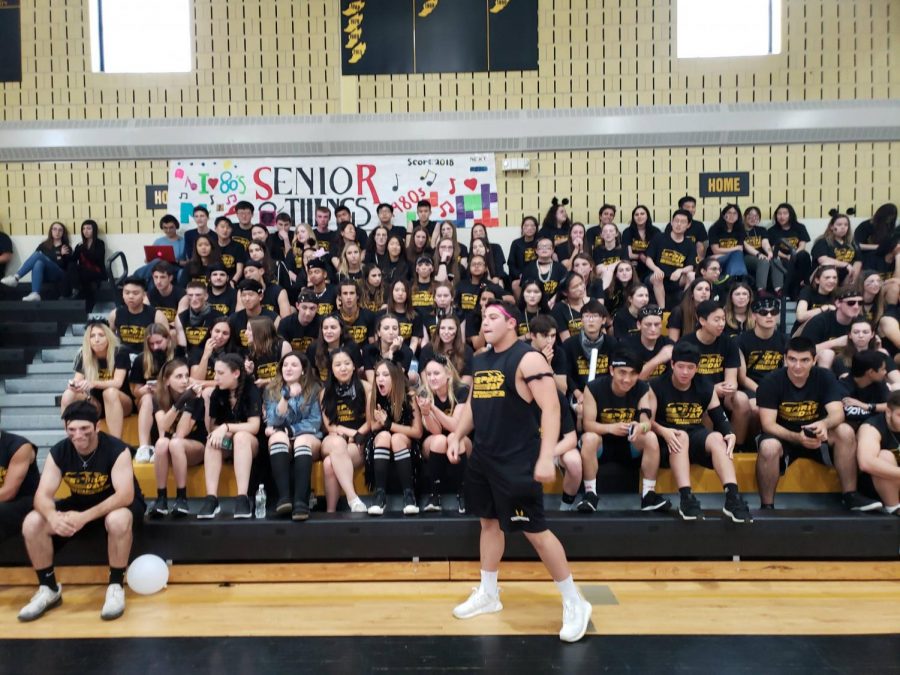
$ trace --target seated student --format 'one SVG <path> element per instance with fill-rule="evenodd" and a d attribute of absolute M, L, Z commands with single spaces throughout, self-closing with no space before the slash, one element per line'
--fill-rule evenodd
<path fill-rule="evenodd" d="M 651 273 L 646 264 L 647 252 L 650 242 L 662 232 L 653 224 L 652 219 L 646 206 L 638 205 L 633 209 L 629 224 L 622 233 L 622 243 L 628 254 L 628 258 L 637 273 L 636 277 L 642 281 Z"/>
<path fill-rule="evenodd" d="M 238 292 L 231 284 L 226 270 L 220 263 L 209 266 L 208 285 L 209 303 L 217 311 L 228 318 L 241 306 L 238 300 Z"/>
<path fill-rule="evenodd" d="M 246 250 L 251 240 L 251 222 L 255 208 L 253 204 L 249 201 L 241 200 L 235 206 L 235 214 L 238 222 L 234 228 L 234 233 L 233 240 L 240 245 Z"/>
<path fill-rule="evenodd" d="M 471 386 L 473 377 L 472 364 L 474 353 L 471 347 L 465 343 L 459 321 L 456 316 L 451 315 L 440 318 L 438 329 L 431 341 L 423 347 L 419 359 L 419 373 L 423 372 L 428 362 L 438 356 L 443 356 L 450 361 L 464 384 Z"/>
<path fill-rule="evenodd" d="M 754 321 L 751 309 L 753 298 L 753 292 L 748 284 L 740 281 L 730 286 L 724 299 L 725 322 L 724 335 L 733 339 L 742 333 L 753 329 Z"/>
<path fill-rule="evenodd" d="M 848 215 L 832 211 L 830 220 L 823 235 L 817 238 L 813 244 L 811 254 L 812 265 L 834 265 L 837 269 L 840 284 L 852 285 L 856 283 L 862 270 L 862 260 L 859 249 L 855 246 L 852 226 Z"/>
<path fill-rule="evenodd" d="M 641 309 L 638 318 L 638 334 L 629 336 L 626 340 L 621 342 L 622 346 L 632 352 L 643 365 L 639 375 L 641 380 L 646 381 L 665 374 L 669 371 L 672 351 L 674 343 L 666 337 L 661 336 L 661 331 L 663 310 L 655 305 L 647 305 Z"/>
<path fill-rule="evenodd" d="M 529 342 L 532 347 L 543 354 L 551 368 L 557 389 L 562 393 L 566 393 L 569 385 L 568 372 L 568 366 L 565 353 L 559 346 L 557 339 L 557 324 L 551 315 L 541 314 L 531 322 L 530 338 Z"/>
<path fill-rule="evenodd" d="M 77 400 L 89 400 L 97 407 L 99 416 L 105 418 L 109 435 L 118 438 L 122 436 L 124 420 L 134 410 L 134 402 L 127 384 L 128 373 L 131 365 L 127 350 L 121 348 L 115 335 L 104 320 L 88 322 L 81 348 L 74 361 L 74 375 L 61 397 L 61 413 Z"/>
<path fill-rule="evenodd" d="M 409 386 L 403 370 L 393 361 L 381 360 L 374 367 L 374 383 L 370 391 L 367 407 L 367 418 L 372 439 L 367 451 L 367 473 L 374 490 L 373 502 L 368 509 L 368 515 L 383 516 L 387 506 L 386 494 L 389 468 L 393 462 L 403 493 L 403 515 L 415 515 L 420 512 L 414 491 L 413 478 L 413 462 L 418 450 L 415 446 L 422 436 L 423 431 L 421 415 L 414 392 Z"/>
<path fill-rule="evenodd" d="M 125 611 L 124 578 L 131 548 L 133 527 L 143 522 L 145 506 L 141 492 L 133 473 L 130 450 L 122 441 L 98 430 L 98 413 L 93 404 L 77 400 L 62 413 L 67 438 L 54 445 L 46 458 L 39 484 L 34 497 L 34 509 L 25 518 L 22 531 L 29 557 L 38 577 L 39 589 L 18 615 L 19 621 L 33 621 L 62 602 L 62 588 L 56 581 L 53 565 L 54 551 L 80 532 L 88 533 L 105 527 L 110 568 L 109 581 L 101 616 L 104 620 L 118 619 Z M 54 496 L 63 481 L 72 493 L 68 498 L 56 501 Z"/>
<path fill-rule="evenodd" d="M 207 288 L 203 283 L 193 281 L 188 283 L 186 291 L 187 307 L 176 316 L 175 323 L 176 343 L 181 349 L 189 365 L 197 364 L 213 325 L 223 315 L 209 305 Z"/>
<path fill-rule="evenodd" d="M 890 391 L 885 382 L 887 371 L 883 354 L 875 350 L 867 349 L 854 354 L 849 372 L 838 380 L 843 394 L 841 401 L 844 407 L 845 420 L 855 431 L 869 416 L 887 411 L 886 403 Z"/>
<path fill-rule="evenodd" d="M 429 265 L 431 268 L 430 272 L 433 276 L 433 257 L 434 251 L 431 245 L 430 239 L 433 233 L 429 233 L 426 228 L 415 226 L 411 232 L 406 250 L 407 262 L 413 270 L 420 259 L 427 258 Z"/>
<path fill-rule="evenodd" d="M 273 479 L 277 489 L 276 513 L 280 515 L 290 513 L 295 521 L 308 520 L 310 509 L 309 504 L 312 463 L 321 459 L 322 419 L 319 398 L 319 382 L 305 354 L 293 351 L 284 355 L 279 362 L 277 372 L 265 391 L 266 423 L 265 433 L 267 438 Z M 292 496 L 290 488 L 290 467 L 292 454 L 294 491 Z"/>
<path fill-rule="evenodd" d="M 594 298 L 602 301 L 604 297 L 604 287 L 603 282 L 599 275 L 595 274 L 593 264 L 591 258 L 587 254 L 583 253 L 575 256 L 572 262 L 572 272 L 582 277 L 586 287 L 585 295 L 587 299 Z M 615 271 L 615 265 L 611 263 L 610 269 Z"/>
<path fill-rule="evenodd" d="M 519 296 L 521 288 L 520 284 L 526 265 L 536 259 L 536 235 L 538 228 L 537 218 L 531 216 L 524 216 L 520 225 L 521 236 L 511 242 L 507 259 L 509 274 L 513 291 Z"/>
<path fill-rule="evenodd" d="M 635 284 L 628 289 L 625 296 L 625 305 L 614 314 L 610 333 L 620 341 L 625 340 L 639 333 L 638 321 L 641 309 L 649 304 L 650 297 L 648 288 L 642 284 Z"/>
<path fill-rule="evenodd" d="M 739 445 L 745 442 L 750 421 L 750 405 L 748 397 L 738 389 L 738 372 L 740 365 L 740 351 L 732 339 L 724 335 L 725 319 L 725 310 L 710 299 L 701 303 L 696 309 L 700 326 L 697 331 L 683 336 L 679 342 L 691 344 L 697 348 L 701 355 L 696 375 L 714 387 L 717 398 L 730 413 L 735 436 Z"/>
<path fill-rule="evenodd" d="M 217 493 L 223 461 L 231 456 L 233 462 L 237 494 L 233 516 L 236 520 L 252 517 L 252 510 L 248 493 L 252 463 L 258 451 L 262 404 L 258 388 L 254 386 L 245 372 L 242 358 L 236 354 L 224 354 L 215 364 L 215 388 L 210 396 L 206 414 L 207 440 L 204 457 L 204 470 L 207 495 L 197 516 L 200 519 L 212 519 L 219 513 L 220 509 Z"/>
<path fill-rule="evenodd" d="M 152 461 L 152 442 L 154 405 L 153 401 L 156 390 L 158 374 L 165 363 L 173 358 L 175 349 L 175 342 L 168 329 L 166 324 L 152 324 L 147 330 L 142 353 L 132 362 L 128 377 L 128 381 L 135 408 L 138 412 L 138 428 L 139 444 L 135 456 L 136 463 L 148 463 Z"/>
<path fill-rule="evenodd" d="M 794 337 L 789 342 L 785 356 L 785 366 L 765 377 L 757 389 L 757 402 L 762 430 L 759 445 L 756 469 L 762 509 L 774 509 L 774 497 L 781 466 L 789 464 L 793 459 L 804 458 L 825 462 L 822 445 L 826 443 L 841 483 L 845 509 L 864 511 L 880 508 L 880 504 L 856 492 L 857 484 L 856 445 L 853 429 L 845 423 L 840 390 L 835 376 L 824 368 L 815 366 L 815 344 L 806 337 Z"/>
<path fill-rule="evenodd" d="M 0 486 L 0 543 L 21 533 L 23 520 L 32 509 L 33 500 L 40 478 L 36 462 L 36 448 L 32 442 L 21 436 L 0 430 Z"/>
<path fill-rule="evenodd" d="M 418 374 L 410 369 L 414 356 L 410 348 L 405 345 L 399 333 L 399 323 L 395 317 L 386 314 L 379 317 L 376 323 L 375 343 L 367 345 L 363 351 L 363 364 L 367 381 L 372 384 L 374 377 L 375 365 L 382 360 L 392 361 L 400 366 L 401 370 L 409 375 L 411 383 L 416 383 Z"/>
<path fill-rule="evenodd" d="M 124 304 L 116 307 L 110 313 L 108 318 L 109 326 L 118 336 L 121 346 L 128 351 L 132 358 L 141 353 L 144 346 L 147 328 L 154 323 L 168 326 L 168 321 L 162 312 L 145 303 L 146 297 L 146 284 L 143 279 L 135 277 L 129 277 L 124 280 L 122 294 Z"/>
<path fill-rule="evenodd" d="M 233 225 L 230 219 L 223 215 L 215 219 L 215 242 L 221 255 L 221 262 L 227 274 L 232 285 L 236 285 L 242 278 L 244 264 L 246 260 L 246 248 L 240 243 L 232 239 Z"/>
<path fill-rule="evenodd" d="M 696 199 L 689 195 L 685 195 L 678 200 L 678 208 L 687 212 L 690 216 L 690 221 L 689 226 L 686 232 L 686 238 L 694 244 L 696 248 L 697 259 L 702 261 L 706 256 L 706 245 L 708 241 L 708 234 L 707 229 L 703 222 L 695 218 L 696 206 Z M 670 233 L 672 228 L 672 222 L 665 227 L 665 233 Z"/>
<path fill-rule="evenodd" d="M 363 260 L 362 247 L 356 242 L 348 242 L 342 247 L 337 267 L 338 275 L 338 280 L 351 280 L 361 285 L 365 278 L 365 271 Z"/>
<path fill-rule="evenodd" d="M 101 282 L 105 281 L 108 276 L 106 268 L 106 249 L 105 242 L 100 238 L 98 222 L 88 218 L 81 224 L 81 232 L 82 240 L 74 249 L 70 263 L 66 270 L 66 274 L 72 297 L 84 298 L 86 312 L 91 312 L 95 303 L 96 292 Z"/>
<path fill-rule="evenodd" d="M 836 350 L 847 345 L 849 329 L 852 322 L 860 313 L 862 301 L 861 293 L 854 289 L 843 289 L 838 294 L 835 303 L 837 308 L 832 311 L 827 311 L 811 319 L 797 332 L 797 336 L 802 336 L 812 341 L 816 348 L 817 363 L 823 368 L 830 368 L 834 362 Z"/>
<path fill-rule="evenodd" d="M 710 251 L 709 257 L 717 258 L 726 275 L 731 277 L 747 275 L 747 269 L 744 259 L 744 243 L 746 235 L 740 212 L 736 204 L 726 204 L 721 211 L 719 219 L 710 226 L 708 237 Z"/>
<path fill-rule="evenodd" d="M 232 330 L 227 318 L 219 315 L 213 322 L 201 353 L 196 358 L 189 361 L 191 379 L 195 382 L 200 384 L 205 390 L 214 386 L 214 368 L 216 361 L 225 354 L 238 352 L 238 348 L 233 339 Z"/>
<path fill-rule="evenodd" d="M 287 291 L 277 284 L 273 283 L 269 284 L 266 280 L 262 263 L 255 261 L 248 261 L 244 269 L 244 278 L 257 281 L 263 289 L 261 304 L 264 309 L 275 314 L 283 319 L 291 314 L 291 309 Z"/>
<path fill-rule="evenodd" d="M 291 217 L 288 213 L 281 212 L 276 215 L 275 222 L 275 231 L 267 236 L 266 243 L 268 252 L 273 261 L 286 261 L 292 254 L 292 242 L 294 234 L 294 224 Z"/>
<path fill-rule="evenodd" d="M 306 271 L 308 279 L 308 284 L 312 291 L 318 306 L 318 316 L 325 316 L 336 311 L 337 292 L 336 287 L 328 283 L 327 264 L 323 258 L 312 257 L 306 264 Z"/>
<path fill-rule="evenodd" d="M 503 247 L 499 244 L 490 242 L 488 235 L 488 229 L 483 223 L 475 222 L 471 229 L 471 245 L 474 246 L 474 242 L 479 239 L 483 241 L 486 246 L 486 250 L 485 255 L 488 262 L 492 277 L 497 276 L 495 283 L 502 284 L 506 288 L 510 288 L 509 281 L 509 277 L 506 273 L 506 256 Z"/>
<path fill-rule="evenodd" d="M 601 297 L 591 291 L 590 296 L 601 301 L 612 317 L 624 304 L 627 290 L 640 282 L 638 278 L 635 266 L 631 261 L 621 261 L 615 265 L 611 284 L 604 289 Z"/>
<path fill-rule="evenodd" d="M 782 264 L 773 260 L 774 254 L 765 229 L 759 225 L 761 218 L 761 213 L 758 207 L 751 205 L 743 211 L 743 221 L 746 232 L 744 243 L 744 261 L 749 273 L 755 277 L 757 294 L 768 290 L 770 271 L 774 291 L 779 292 L 783 285 L 784 268 Z"/>
<path fill-rule="evenodd" d="M 41 301 L 40 293 L 44 280 L 57 283 L 65 281 L 66 271 L 72 260 L 72 252 L 67 228 L 61 222 L 53 222 L 49 228 L 46 239 L 39 244 L 35 250 L 22 264 L 15 274 L 4 276 L 0 281 L 3 285 L 16 288 L 21 278 L 31 273 L 31 282 L 32 292 L 23 297 L 23 301 Z"/>
<path fill-rule="evenodd" d="M 423 322 L 423 315 L 413 309 L 409 301 L 411 291 L 408 281 L 400 279 L 389 284 L 389 297 L 387 298 L 386 309 L 375 314 L 374 320 L 375 324 L 381 316 L 393 316 L 398 321 L 401 339 L 414 353 L 418 351 L 424 333 Z M 377 341 L 374 329 L 371 335 L 372 341 Z"/>
<path fill-rule="evenodd" d="M 329 356 L 327 368 L 328 376 L 320 395 L 320 403 L 323 425 L 326 435 L 322 443 L 323 466 L 325 481 L 327 513 L 335 513 L 342 489 L 352 513 L 367 513 L 367 508 L 356 492 L 354 485 L 354 470 L 363 465 L 363 453 L 369 431 L 369 425 L 366 414 L 370 385 L 359 378 L 353 352 L 339 345 Z"/>
<path fill-rule="evenodd" d="M 411 271 L 405 255 L 405 235 L 395 234 L 389 235 L 386 247 L 387 254 L 383 261 L 383 271 L 385 279 L 389 284 L 400 279 L 409 281 L 411 277 Z"/>
<path fill-rule="evenodd" d="M 685 236 L 691 221 L 691 214 L 683 209 L 678 209 L 673 214 L 671 221 L 671 231 L 657 236 L 652 239 L 646 253 L 646 264 L 652 274 L 644 282 L 652 286 L 657 304 L 662 307 L 667 307 L 667 298 L 674 298 L 693 281 L 695 276 L 694 267 L 697 257 L 697 245 Z"/>
<path fill-rule="evenodd" d="M 339 314 L 347 335 L 361 348 L 372 341 L 374 330 L 375 315 L 368 310 L 359 306 L 359 291 L 356 283 L 349 280 L 344 280 L 337 283 L 338 293 Z"/>
<path fill-rule="evenodd" d="M 153 459 L 157 490 L 157 499 L 148 512 L 151 517 L 162 517 L 169 513 L 168 493 L 166 488 L 170 463 L 176 486 L 176 496 L 172 512 L 177 518 L 189 515 L 186 486 L 188 467 L 202 463 L 207 436 L 205 421 L 205 401 L 198 393 L 201 388 L 191 386 L 187 362 L 181 359 L 173 359 L 165 364 L 160 371 L 154 401 L 154 419 L 158 434 L 153 450 Z"/>
<path fill-rule="evenodd" d="M 585 244 L 586 250 L 590 255 L 595 250 L 603 245 L 604 240 L 603 236 L 603 228 L 608 225 L 612 225 L 616 227 L 616 232 L 618 235 L 618 227 L 614 221 L 617 211 L 617 206 L 605 203 L 600 207 L 598 215 L 599 220 L 597 225 L 589 227 L 585 234 Z"/>
<path fill-rule="evenodd" d="M 660 464 L 660 446 L 656 435 L 651 430 L 652 413 L 656 406 L 656 397 L 648 384 L 639 379 L 642 368 L 639 359 L 630 351 L 618 350 L 611 357 L 610 374 L 593 380 L 584 390 L 584 410 L 581 455 L 583 466 L 585 493 L 576 510 L 590 514 L 597 510 L 599 500 L 596 488 L 599 456 L 606 462 L 632 464 L 640 456 L 642 482 L 641 507 L 642 511 L 669 510 L 672 504 L 654 491 Z"/>
<path fill-rule="evenodd" d="M 710 284 L 710 299 L 723 306 L 726 293 L 730 286 L 732 279 L 728 276 L 723 276 L 721 266 L 719 262 L 716 258 L 706 258 L 699 263 L 698 268 L 698 278 L 705 280 Z"/>
<path fill-rule="evenodd" d="M 847 346 L 837 350 L 836 357 L 832 366 L 832 370 L 839 379 L 849 372 L 853 358 L 858 353 L 865 350 L 873 350 L 880 354 L 886 369 L 886 379 L 889 389 L 896 389 L 900 383 L 900 371 L 885 349 L 881 348 L 881 339 L 876 336 L 871 323 L 861 316 L 852 321 L 848 334 Z"/>
<path fill-rule="evenodd" d="M 237 311 L 230 316 L 229 320 L 236 343 L 242 352 L 246 352 L 249 343 L 249 339 L 246 330 L 250 319 L 261 317 L 268 317 L 277 328 L 280 320 L 276 314 L 263 308 L 261 303 L 263 294 L 262 285 L 257 280 L 245 279 L 238 284 L 238 291 L 243 309 Z"/>
<path fill-rule="evenodd" d="M 465 335 L 465 328 L 461 313 L 454 304 L 454 296 L 452 283 L 447 282 L 438 282 L 435 286 L 435 307 L 429 315 L 422 317 L 423 323 L 422 341 L 430 341 L 436 333 L 441 319 L 446 316 L 455 316 L 460 323 L 461 334 Z"/>
<path fill-rule="evenodd" d="M 601 241 L 598 245 L 593 245 L 591 252 L 592 261 L 594 265 L 594 272 L 601 281 L 603 289 L 608 287 L 611 283 L 615 267 L 619 261 L 627 259 L 627 252 L 622 243 L 619 231 L 615 223 L 610 222 L 602 225 L 599 234 Z"/>
<path fill-rule="evenodd" d="M 781 262 L 786 271 L 786 292 L 789 297 L 796 298 L 801 285 L 810 277 L 812 266 L 809 252 L 805 250 L 807 243 L 811 240 L 804 224 L 798 222 L 794 208 L 788 202 L 777 205 L 773 215 L 773 223 L 768 230 L 768 237 L 777 259 Z"/>
<path fill-rule="evenodd" d="M 870 476 L 877 492 L 882 501 L 884 512 L 890 515 L 900 516 L 900 468 L 897 463 L 900 458 L 900 392 L 895 391 L 890 394 L 886 402 L 886 410 L 869 417 L 860 425 L 857 435 L 857 460 L 861 471 Z"/>
<path fill-rule="evenodd" d="M 788 338 L 782 331 L 778 330 L 778 318 L 780 314 L 780 300 L 772 296 L 755 299 L 751 306 L 754 322 L 753 329 L 741 333 L 735 340 L 741 355 L 741 363 L 738 373 L 738 381 L 741 391 L 748 395 L 754 419 L 757 417 L 757 390 L 764 377 L 783 366 L 783 357 L 787 346 Z"/>
<path fill-rule="evenodd" d="M 568 371 L 568 393 L 577 405 L 576 412 L 580 415 L 580 405 L 584 389 L 588 382 L 596 377 L 608 374 L 609 355 L 613 352 L 618 343 L 616 339 L 603 333 L 604 323 L 610 319 L 605 307 L 596 300 L 591 300 L 582 307 L 582 320 L 583 326 L 580 335 L 571 337 L 561 345 Z M 597 356 L 595 361 L 592 354 L 596 351 Z"/>
<path fill-rule="evenodd" d="M 589 299 L 586 297 L 584 280 L 578 273 L 570 272 L 558 286 L 554 304 L 551 313 L 559 328 L 559 340 L 564 342 L 571 337 L 580 334 L 582 327 L 581 313 L 584 306 Z"/>
<path fill-rule="evenodd" d="M 432 313 L 435 307 L 434 294 L 435 285 L 433 261 L 429 255 L 420 255 L 415 262 L 415 268 L 414 279 L 411 285 L 409 303 L 412 309 L 422 316 L 426 316 Z"/>
<path fill-rule="evenodd" d="M 417 401 L 422 418 L 425 435 L 422 445 L 422 452 L 427 468 L 432 493 L 424 509 L 425 512 L 440 512 L 442 508 L 442 483 L 449 470 L 453 472 L 457 488 L 458 513 L 465 514 L 464 481 L 466 457 L 471 451 L 471 441 L 468 437 L 462 441 L 459 454 L 455 462 L 451 462 L 447 456 L 447 436 L 456 430 L 470 392 L 471 385 L 462 382 L 452 361 L 441 355 L 436 355 L 426 363 L 423 362 L 421 383 L 417 396 Z"/>
<path fill-rule="evenodd" d="M 175 268 L 165 261 L 161 261 L 154 269 L 152 273 L 152 285 L 147 292 L 147 299 L 150 305 L 164 314 L 169 326 L 173 328 L 177 315 L 187 308 L 187 301 L 185 297 L 185 291 L 181 288 L 174 285 L 175 275 Z"/>
<path fill-rule="evenodd" d="M 536 280 L 526 279 L 521 282 L 521 291 L 517 307 L 522 318 L 517 331 L 520 339 L 526 341 L 531 341 L 531 330 L 530 323 L 540 314 L 552 316 L 543 291 L 543 285 Z"/>
<path fill-rule="evenodd" d="M 262 392 L 276 375 L 278 365 L 283 356 L 291 351 L 290 343 L 278 336 L 272 320 L 268 317 L 256 317 L 248 321 L 246 332 L 248 340 L 247 351 L 244 362 L 246 372 L 254 383 Z"/>
<path fill-rule="evenodd" d="M 698 464 L 715 470 L 725 489 L 724 515 L 738 523 L 752 523 L 752 518 L 748 506 L 739 493 L 733 459 L 736 438 L 712 385 L 696 376 L 701 357 L 700 351 L 694 344 L 678 342 L 673 349 L 671 374 L 651 380 L 650 387 L 656 396 L 657 402 L 652 428 L 660 443 L 661 458 L 667 458 L 680 493 L 679 516 L 686 522 L 704 518 L 700 502 L 691 490 L 690 475 L 691 464 Z M 704 412 L 712 422 L 714 431 L 710 431 L 703 424 Z"/>
<path fill-rule="evenodd" d="M 823 265 L 816 268 L 811 277 L 810 285 L 804 287 L 800 292 L 795 311 L 796 320 L 792 330 L 792 334 L 798 334 L 801 327 L 811 319 L 828 311 L 836 310 L 835 301 L 838 290 L 838 274 L 836 268 L 831 265 Z"/>
<path fill-rule="evenodd" d="M 191 248 L 193 252 L 179 279 L 179 285 L 183 286 L 192 281 L 207 284 L 212 266 L 221 266 L 221 254 L 218 249 L 214 234 L 199 234 Z M 186 236 L 190 234 L 194 231 L 189 231 Z M 221 268 L 224 273 L 224 267 Z"/>
<path fill-rule="evenodd" d="M 170 214 L 166 214 L 160 218 L 159 227 L 163 232 L 164 236 L 157 238 L 152 245 L 157 247 L 162 246 L 172 246 L 176 266 L 180 268 L 187 265 L 187 260 L 192 256 L 199 232 L 192 229 L 191 247 L 188 251 L 186 245 L 187 237 L 182 238 L 178 232 L 180 224 L 177 218 Z M 164 261 L 160 258 L 156 258 L 135 270 L 134 275 L 142 278 L 149 282 L 153 272 L 160 263 Z"/>
<path fill-rule="evenodd" d="M 280 321 L 277 334 L 290 343 L 293 350 L 305 353 L 318 336 L 320 320 L 317 311 L 318 306 L 313 293 L 308 289 L 304 289 L 297 297 L 296 307 L 297 311 Z"/>
<path fill-rule="evenodd" d="M 702 302 L 711 299 L 712 283 L 703 278 L 697 278 L 690 284 L 681 301 L 672 311 L 667 322 L 667 336 L 674 343 L 678 341 L 682 335 L 695 331 L 698 325 L 696 311 L 697 306 Z"/>
<path fill-rule="evenodd" d="M 329 360 L 332 353 L 338 349 L 344 349 L 351 354 L 354 363 L 358 369 L 363 367 L 363 356 L 355 342 L 348 337 L 343 324 L 337 315 L 329 315 L 322 318 L 319 324 L 320 329 L 318 337 L 310 346 L 307 351 L 307 355 L 313 367 L 318 374 L 321 382 L 325 382 L 328 378 L 329 370 Z"/>
<path fill-rule="evenodd" d="M 501 287 L 508 292 L 511 300 L 514 300 L 508 276 L 502 270 L 495 261 L 494 250 L 485 237 L 477 237 L 473 236 L 471 240 L 469 260 L 467 267 L 471 273 L 473 262 L 476 258 L 480 258 L 483 263 L 485 271 L 485 279 Z"/>
<path fill-rule="evenodd" d="M 573 261 L 576 256 L 586 253 L 585 237 L 586 229 L 583 223 L 579 222 L 574 222 L 569 229 L 566 238 L 560 242 L 555 241 L 554 252 L 555 257 L 567 270 L 571 270 Z"/>
<path fill-rule="evenodd" d="M 567 275 L 567 270 L 563 265 L 553 259 L 554 250 L 553 241 L 545 236 L 538 239 L 535 249 L 536 255 L 535 260 L 525 265 L 522 271 L 521 280 L 530 279 L 538 280 L 542 284 L 545 296 L 553 299 L 559 285 Z"/>

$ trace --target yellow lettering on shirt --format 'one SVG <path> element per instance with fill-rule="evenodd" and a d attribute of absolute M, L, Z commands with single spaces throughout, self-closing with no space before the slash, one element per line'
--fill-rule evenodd
<path fill-rule="evenodd" d="M 707 353 L 705 354 L 701 354 L 697 372 L 698 375 L 713 375 L 723 373 L 724 355 L 713 353 Z"/>
<path fill-rule="evenodd" d="M 123 343 L 136 345 L 139 344 L 143 344 L 146 332 L 146 328 L 142 326 L 124 325 L 118 326 L 120 341 Z"/>
<path fill-rule="evenodd" d="M 209 330 L 206 326 L 192 327 L 190 326 L 184 329 L 187 344 L 194 347 L 202 345 L 208 337 Z"/>
<path fill-rule="evenodd" d="M 800 401 L 798 402 L 787 401 L 779 403 L 778 416 L 785 421 L 797 423 L 807 423 L 816 421 L 818 418 L 819 404 L 815 401 Z"/>
<path fill-rule="evenodd" d="M 504 388 L 505 378 L 504 374 L 498 370 L 486 370 L 484 371 L 477 371 L 474 376 L 473 391 L 473 398 L 479 399 L 504 398 L 506 393 Z"/>
<path fill-rule="evenodd" d="M 685 266 L 686 256 L 678 251 L 667 249 L 663 249 L 660 254 L 660 258 L 658 264 L 668 266 L 675 268 L 681 268 Z"/>
<path fill-rule="evenodd" d="M 103 492 L 108 488 L 110 478 L 109 474 L 97 472 L 85 471 L 79 472 L 67 472 L 63 475 L 63 479 L 73 495 L 88 496 L 99 494 Z"/>
<path fill-rule="evenodd" d="M 411 303 L 413 307 L 429 307 L 434 306 L 434 296 L 432 292 L 428 290 L 422 290 L 413 292 Z"/>
<path fill-rule="evenodd" d="M 312 342 L 312 337 L 301 337 L 299 338 L 295 338 L 291 340 L 292 349 L 297 351 L 306 352 L 309 346 Z"/>
<path fill-rule="evenodd" d="M 701 424 L 704 411 L 703 406 L 698 403 L 686 402 L 672 402 L 665 405 L 665 419 L 667 424 L 675 427 L 684 426 L 693 426 Z"/>
<path fill-rule="evenodd" d="M 471 311 L 475 309 L 477 302 L 477 294 L 469 293 L 462 293 L 460 296 L 460 308 L 464 311 Z"/>
<path fill-rule="evenodd" d="M 277 373 L 277 368 L 278 364 L 277 362 L 261 364 L 257 369 L 257 378 L 273 378 Z"/>
<path fill-rule="evenodd" d="M 763 350 L 755 350 L 750 353 L 747 363 L 747 368 L 760 372 L 770 372 L 782 367 L 783 357 L 779 351 Z"/>
<path fill-rule="evenodd" d="M 536 249 L 532 248 L 525 248 L 523 258 L 525 263 L 531 262 L 537 259 Z"/>
<path fill-rule="evenodd" d="M 368 332 L 366 326 L 362 325 L 351 325 L 346 327 L 347 334 L 358 344 L 363 344 L 366 340 L 368 336 Z"/>
<path fill-rule="evenodd" d="M 317 314 L 320 316 L 326 316 L 334 312 L 334 305 L 331 303 L 319 303 L 317 306 Z"/>
<path fill-rule="evenodd" d="M 635 412 L 634 408 L 603 408 L 599 410 L 599 417 L 598 422 L 602 424 L 612 424 L 633 421 Z"/>
<path fill-rule="evenodd" d="M 576 360 L 576 366 L 578 375 L 586 378 L 590 376 L 590 365 L 588 359 L 581 355 L 579 355 Z M 608 354 L 598 354 L 595 373 L 595 376 L 605 375 L 608 374 Z"/>

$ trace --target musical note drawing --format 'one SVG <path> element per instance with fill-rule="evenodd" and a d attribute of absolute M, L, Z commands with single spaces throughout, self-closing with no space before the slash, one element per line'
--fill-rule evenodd
<path fill-rule="evenodd" d="M 358 62 L 362 58 L 366 51 L 366 43 L 361 43 L 353 47 L 351 56 L 348 60 L 348 64 L 354 64 Z"/>
<path fill-rule="evenodd" d="M 395 183 L 392 188 L 394 192 L 398 191 L 399 187 L 399 178 L 398 174 L 395 173 Z"/>
<path fill-rule="evenodd" d="M 497 14 L 505 9 L 508 5 L 510 0 L 495 0 L 494 6 L 489 9 L 489 13 Z"/>
<path fill-rule="evenodd" d="M 363 14 L 356 14 L 349 19 L 347 25 L 344 30 L 344 32 L 349 33 L 356 29 L 360 27 L 363 19 Z"/>
<path fill-rule="evenodd" d="M 450 186 L 449 195 L 454 195 L 456 192 L 456 185 L 455 187 L 456 179 L 452 177 L 448 180 L 450 180 Z"/>
<path fill-rule="evenodd" d="M 455 210 L 450 200 L 445 200 L 439 205 L 440 211 L 440 217 L 442 218 L 446 217 L 449 213 L 451 214 L 455 212 Z"/>
<path fill-rule="evenodd" d="M 348 42 L 344 45 L 346 49 L 351 49 L 358 44 L 362 34 L 362 30 L 357 28 L 350 33 L 349 36 Z"/>
<path fill-rule="evenodd" d="M 418 15 L 421 19 L 422 18 L 426 17 L 432 13 L 437 6 L 440 0 L 425 0 L 422 8 Z"/>
<path fill-rule="evenodd" d="M 179 199 L 180 199 L 184 200 L 188 198 L 188 193 L 186 192 L 181 192 L 179 195 Z"/>
<path fill-rule="evenodd" d="M 233 204 L 237 202 L 237 195 L 233 194 L 229 196 L 227 200 L 227 204 Z"/>
<path fill-rule="evenodd" d="M 364 0 L 355 0 L 348 5 L 348 7 L 341 13 L 345 16 L 349 17 L 354 15 L 361 11 L 365 6 Z"/>
<path fill-rule="evenodd" d="M 437 175 L 434 171 L 429 169 L 426 173 L 420 176 L 420 180 L 425 181 L 427 186 L 431 186 L 434 182 L 437 176 Z"/>
<path fill-rule="evenodd" d="M 184 185 L 186 187 L 188 187 L 192 190 L 196 190 L 198 186 L 197 187 L 197 183 L 191 181 L 189 177 L 186 177 Z"/>

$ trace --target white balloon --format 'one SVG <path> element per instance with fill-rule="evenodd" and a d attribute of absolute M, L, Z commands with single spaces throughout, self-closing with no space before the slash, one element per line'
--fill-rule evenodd
<path fill-rule="evenodd" d="M 130 589 L 139 594 L 144 595 L 153 594 L 165 588 L 168 580 L 169 571 L 165 561 L 158 556 L 150 554 L 144 554 L 135 559 L 127 569 L 127 583 Z"/>

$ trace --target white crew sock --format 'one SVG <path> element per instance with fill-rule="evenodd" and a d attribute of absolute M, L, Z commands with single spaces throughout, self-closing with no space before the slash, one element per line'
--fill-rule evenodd
<path fill-rule="evenodd" d="M 565 602 L 575 602 L 579 600 L 581 596 L 574 582 L 571 573 L 568 577 L 560 581 L 555 581 L 556 584 Z"/>
<path fill-rule="evenodd" d="M 585 492 L 588 492 L 596 494 L 596 479 L 591 480 L 583 480 L 584 484 Z"/>
<path fill-rule="evenodd" d="M 655 491 L 656 481 L 647 479 L 642 479 L 642 497 L 646 496 L 650 491 Z"/>
<path fill-rule="evenodd" d="M 498 571 L 492 571 L 480 570 L 481 580 L 481 589 L 490 596 L 497 596 L 498 592 Z"/>

